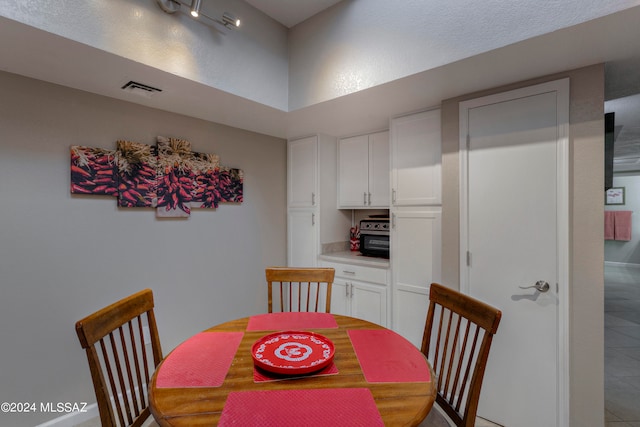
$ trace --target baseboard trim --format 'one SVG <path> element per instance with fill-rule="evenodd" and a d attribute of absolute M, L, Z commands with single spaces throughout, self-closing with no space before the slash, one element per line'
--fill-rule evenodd
<path fill-rule="evenodd" d="M 612 262 L 614 261 L 605 261 L 605 266 L 610 267 L 618 267 L 627 268 L 640 269 L 640 264 L 634 263 Z"/>
<path fill-rule="evenodd" d="M 89 420 L 95 418 L 99 418 L 99 413 L 97 403 L 94 403 L 87 406 L 83 412 L 75 412 L 63 415 L 54 419 L 38 425 L 35 427 L 72 427 Z"/>

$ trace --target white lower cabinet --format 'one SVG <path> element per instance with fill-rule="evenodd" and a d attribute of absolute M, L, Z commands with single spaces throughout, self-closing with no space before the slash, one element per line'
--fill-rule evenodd
<path fill-rule="evenodd" d="M 429 290 L 431 282 L 439 282 L 441 274 L 441 207 L 417 207 L 403 209 L 397 208 L 392 211 L 391 220 L 391 265 L 393 294 L 392 321 L 394 330 L 405 337 L 420 349 L 429 302 Z"/>
<path fill-rule="evenodd" d="M 385 268 L 368 267 L 357 265 L 320 261 L 321 266 L 335 268 L 335 277 L 332 290 L 331 307 L 332 313 L 355 317 L 387 327 L 388 323 L 389 300 L 388 296 L 389 288 L 389 270 Z"/>

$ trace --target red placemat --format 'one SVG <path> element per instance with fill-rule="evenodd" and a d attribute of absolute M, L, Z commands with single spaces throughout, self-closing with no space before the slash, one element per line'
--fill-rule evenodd
<path fill-rule="evenodd" d="M 339 373 L 338 369 L 333 362 L 331 364 L 324 368 L 316 372 L 310 374 L 298 376 L 285 375 L 281 375 L 263 370 L 258 368 L 254 366 L 254 383 L 286 380 L 303 378 L 310 377 L 330 375 L 334 375 Z"/>
<path fill-rule="evenodd" d="M 341 389 L 312 389 L 233 392 L 229 394 L 219 421 L 219 426 L 233 426 L 250 427 L 254 426 L 269 427 L 321 427 L 334 426 L 367 427 L 384 426 L 371 392 L 365 388 L 345 388 Z"/>
<path fill-rule="evenodd" d="M 326 328 L 337 328 L 338 326 L 332 314 L 328 313 L 304 312 L 283 312 L 279 313 L 268 313 L 259 315 L 251 316 L 248 323 L 247 331 L 290 330 L 321 329 Z"/>
<path fill-rule="evenodd" d="M 155 384 L 158 388 L 185 387 L 216 387 L 221 386 L 230 367 L 238 347 L 243 337 L 243 332 L 202 332 L 190 338 L 181 344 L 172 352 L 166 358 L 159 369 Z"/>
<path fill-rule="evenodd" d="M 386 329 L 372 330 L 349 330 L 348 333 L 366 380 L 371 383 L 382 382 L 430 382 L 430 371 L 425 357 L 413 344 L 395 332 Z"/>

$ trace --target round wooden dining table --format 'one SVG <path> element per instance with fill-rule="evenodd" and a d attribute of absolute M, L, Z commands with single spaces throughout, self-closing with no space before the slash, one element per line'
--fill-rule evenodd
<path fill-rule="evenodd" d="M 224 423 L 230 419 L 224 412 L 232 412 L 228 402 L 232 397 L 242 397 L 244 392 L 254 393 L 250 401 L 259 406 L 261 399 L 254 396 L 269 396 L 264 392 L 287 393 L 307 392 L 311 390 L 328 392 L 335 391 L 357 390 L 371 395 L 373 409 L 383 426 L 416 426 L 429 414 L 435 399 L 436 393 L 432 368 L 420 351 L 399 335 L 379 325 L 355 318 L 323 313 L 335 325 L 306 328 L 295 322 L 283 325 L 268 323 L 282 313 L 255 316 L 267 321 L 262 328 L 251 327 L 252 317 L 247 317 L 220 324 L 200 333 L 197 337 L 221 337 L 219 341 L 201 345 L 192 337 L 174 349 L 156 369 L 149 386 L 149 404 L 151 412 L 160 426 L 186 427 L 251 424 L 250 422 Z M 332 375 L 305 375 L 295 378 L 281 378 L 271 381 L 257 381 L 252 350 L 254 343 L 269 334 L 280 330 L 303 330 L 316 333 L 330 340 L 335 348 L 333 363 L 336 368 Z M 371 354 L 365 360 L 364 350 L 354 350 L 356 333 L 383 334 L 401 345 L 404 351 L 415 360 L 421 359 L 418 363 L 412 362 L 410 367 L 423 371 L 418 379 L 386 379 L 378 380 L 364 372 L 365 362 L 374 367 L 378 359 L 385 364 L 384 357 Z M 204 357 L 207 348 L 228 353 L 228 363 L 201 369 L 207 374 L 221 369 L 219 381 L 206 384 L 199 383 L 197 371 L 202 364 L 211 362 L 211 357 Z M 193 368 L 184 368 L 178 359 L 192 356 L 202 357 L 201 362 L 196 361 Z M 354 414 L 354 420 L 344 419 L 343 425 L 358 425 L 355 421 L 360 415 Z M 369 344 L 369 351 L 375 353 L 377 341 Z M 385 345 L 384 341 L 379 341 L 381 351 Z M 220 334 L 206 334 L 213 331 Z M 265 399 L 264 405 L 270 405 Z"/>

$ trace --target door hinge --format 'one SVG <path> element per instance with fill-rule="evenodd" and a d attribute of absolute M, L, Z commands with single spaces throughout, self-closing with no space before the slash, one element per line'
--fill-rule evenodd
<path fill-rule="evenodd" d="M 467 266 L 471 266 L 471 255 L 470 251 L 467 251 L 466 254 L 466 264 Z"/>
<path fill-rule="evenodd" d="M 470 149 L 470 136 L 468 133 L 466 136 L 466 148 L 468 152 Z"/>

